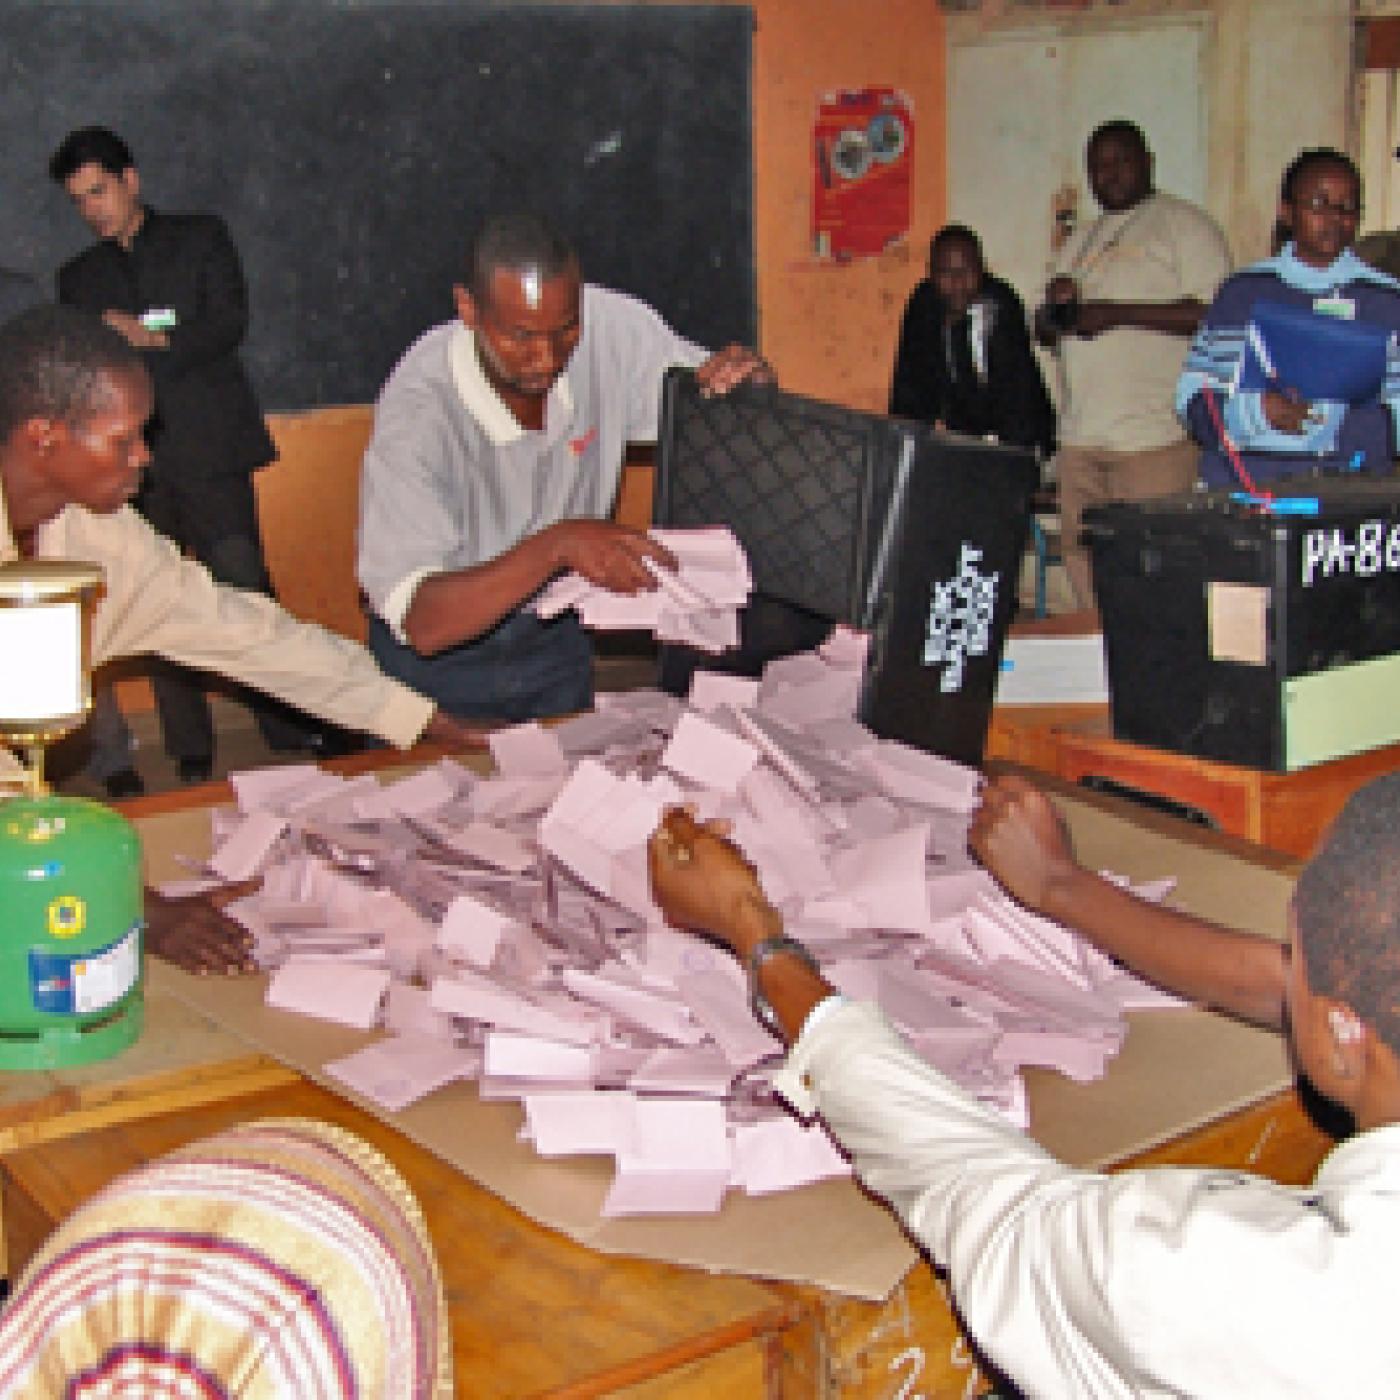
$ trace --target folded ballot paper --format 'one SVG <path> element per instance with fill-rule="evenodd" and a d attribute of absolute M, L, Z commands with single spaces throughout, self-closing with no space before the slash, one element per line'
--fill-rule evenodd
<path fill-rule="evenodd" d="M 617 594 L 592 584 L 576 573 L 566 574 L 544 589 L 534 604 L 534 611 L 545 619 L 574 608 L 586 626 L 594 629 L 650 631 L 658 640 L 689 645 L 716 654 L 739 644 L 738 614 L 752 591 L 752 579 L 744 550 L 727 527 L 691 529 L 652 529 L 648 535 L 671 552 L 678 564 L 674 571 L 646 562 L 657 583 L 656 589 L 631 595 Z"/>
<path fill-rule="evenodd" d="M 853 719 L 861 679 L 862 649 L 842 632 L 818 650 L 771 663 L 760 681 L 700 675 L 689 704 L 649 690 L 599 697 L 599 711 L 549 727 L 524 724 L 492 735 L 495 772 L 481 777 L 449 760 L 388 784 L 300 768 L 238 777 L 238 810 L 216 813 L 212 869 L 261 874 L 261 887 L 227 907 L 252 932 L 274 1014 L 332 1022 L 321 1072 L 382 1111 L 400 1113 L 422 1096 L 459 1094 L 519 1103 L 521 1138 L 543 1159 L 576 1155 L 613 1159 L 600 1216 L 711 1213 L 733 1192 L 759 1196 L 850 1173 L 847 1160 L 818 1122 L 800 1122 L 780 1100 L 771 1080 L 783 1048 L 751 1015 L 742 969 L 716 947 L 667 927 L 648 892 L 646 842 L 666 806 L 687 801 L 704 817 L 727 818 L 792 930 L 845 995 L 877 1002 L 918 1051 L 983 1102 L 1026 1125 L 1025 1067 L 1053 1067 L 1077 1081 L 1099 1078 L 1121 1046 L 1127 1010 L 1174 1004 L 1066 930 L 1017 906 L 966 853 L 967 828 L 980 780 L 974 769 L 876 737 Z"/>
<path fill-rule="evenodd" d="M 1306 402 L 1325 401 L 1355 405 L 1374 401 L 1379 395 L 1385 376 L 1390 333 L 1383 327 L 1265 300 L 1255 304 L 1246 331 L 1246 344 L 1238 388 L 1257 391 L 1272 389 L 1293 392 Z"/>

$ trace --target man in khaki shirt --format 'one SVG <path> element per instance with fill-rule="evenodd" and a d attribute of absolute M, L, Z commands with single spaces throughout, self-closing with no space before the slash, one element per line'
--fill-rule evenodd
<path fill-rule="evenodd" d="M 1188 489 L 1195 481 L 1197 452 L 1174 415 L 1174 393 L 1189 340 L 1232 262 L 1218 226 L 1200 208 L 1152 188 L 1152 157 L 1140 128 L 1130 122 L 1114 121 L 1100 126 L 1089 139 L 1086 162 L 1090 185 L 1103 212 L 1062 247 L 1034 323 L 1041 343 L 1057 348 L 1061 366 L 1060 450 L 1055 460 L 1059 485 L 1064 559 L 1078 602 L 1086 608 L 1094 605 L 1090 558 L 1079 537 L 1085 507 L 1112 500 L 1140 500 Z"/>
<path fill-rule="evenodd" d="M 426 737 L 461 747 L 482 746 L 481 731 L 437 710 L 431 700 L 382 674 L 364 648 L 313 625 L 298 622 L 264 595 L 222 586 L 139 517 L 128 505 L 150 456 L 142 431 L 153 405 L 151 382 L 137 352 L 96 317 L 69 308 L 45 306 L 26 311 L 0 326 L 0 564 L 22 558 L 65 558 L 96 563 L 105 571 L 105 591 L 93 617 L 92 662 L 149 652 L 237 679 L 344 727 L 366 731 L 402 748 Z M 0 749 L 0 784 L 18 768 L 11 755 Z M 18 658 L 0 657 L 0 666 L 17 664 Z"/>

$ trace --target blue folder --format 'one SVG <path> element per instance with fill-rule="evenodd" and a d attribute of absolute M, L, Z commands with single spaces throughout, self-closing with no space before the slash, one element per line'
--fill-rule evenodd
<path fill-rule="evenodd" d="M 1384 380 L 1390 332 L 1380 325 L 1344 319 L 1270 301 L 1256 302 L 1247 329 L 1239 389 L 1291 391 L 1308 403 L 1320 400 L 1356 405 L 1377 400 Z"/>

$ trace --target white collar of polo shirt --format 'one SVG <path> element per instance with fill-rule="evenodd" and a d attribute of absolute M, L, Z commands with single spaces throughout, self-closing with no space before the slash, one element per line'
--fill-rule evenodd
<path fill-rule="evenodd" d="M 496 446 L 504 446 L 522 440 L 528 431 L 520 425 L 486 377 L 477 354 L 474 330 L 459 322 L 455 327 L 448 346 L 449 364 L 456 389 L 464 405 Z M 552 385 L 547 398 L 544 423 L 547 433 L 553 424 L 568 425 L 573 419 L 573 400 L 565 371 Z"/>

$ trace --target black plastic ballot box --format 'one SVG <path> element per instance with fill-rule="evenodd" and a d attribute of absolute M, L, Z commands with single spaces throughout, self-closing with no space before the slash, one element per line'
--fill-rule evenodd
<path fill-rule="evenodd" d="M 1274 500 L 1258 503 L 1230 491 L 1200 492 L 1142 503 L 1102 506 L 1085 513 L 1105 640 L 1114 735 L 1131 742 L 1261 769 L 1288 771 L 1400 740 L 1400 483 L 1349 478 L 1300 479 L 1274 486 Z"/>
<path fill-rule="evenodd" d="M 671 370 L 666 377 L 658 446 L 655 518 L 666 527 L 729 526 L 746 551 L 757 592 L 871 633 L 858 716 L 877 734 L 970 763 L 980 763 L 1007 628 L 1016 610 L 1017 583 L 1039 469 L 1032 453 L 943 433 L 927 426 L 860 412 L 761 386 L 742 386 L 727 395 L 705 398 L 690 371 Z"/>

